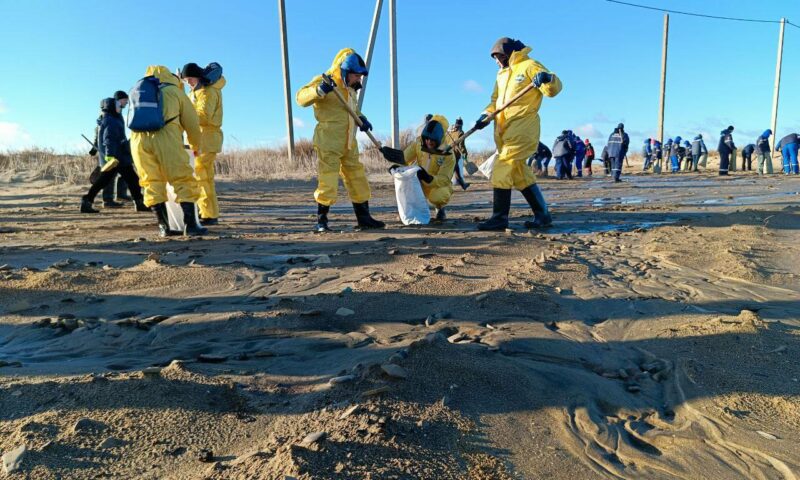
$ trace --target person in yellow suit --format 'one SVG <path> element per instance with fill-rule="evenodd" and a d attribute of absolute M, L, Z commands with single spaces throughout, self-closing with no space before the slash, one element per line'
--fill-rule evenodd
<path fill-rule="evenodd" d="M 343 178 L 344 184 L 352 201 L 359 229 L 382 228 L 386 225 L 370 216 L 368 201 L 371 194 L 364 167 L 359 160 L 359 151 L 356 136 L 356 123 L 333 93 L 334 88 L 342 95 L 354 111 L 358 111 L 357 106 L 357 92 L 361 87 L 362 77 L 369 74 L 364 61 L 353 49 L 345 48 L 336 55 L 331 66 L 325 73 L 333 79 L 335 86 L 325 82 L 322 75 L 318 75 L 296 93 L 296 100 L 301 107 L 313 106 L 317 122 L 313 139 L 314 150 L 318 160 L 318 186 L 314 194 L 317 204 L 317 223 L 315 229 L 318 233 L 328 231 L 328 214 L 331 206 L 336 202 L 339 176 Z M 365 132 L 372 129 L 370 122 L 358 112 L 363 124 L 360 129 Z"/>
<path fill-rule="evenodd" d="M 195 213 L 195 203 L 199 196 L 199 189 L 187 154 L 183 146 L 183 133 L 186 132 L 190 145 L 200 145 L 201 132 L 197 115 L 191 102 L 180 86 L 180 79 L 165 66 L 149 66 L 144 75 L 156 77 L 160 83 L 162 107 L 162 115 L 165 125 L 159 130 L 142 132 L 132 131 L 130 140 L 133 159 L 144 191 L 144 203 L 154 211 L 158 221 L 160 236 L 165 237 L 178 233 L 170 230 L 166 206 L 167 197 L 166 184 L 172 185 L 184 215 L 184 235 L 203 235 L 208 231 L 197 224 Z M 136 90 L 131 95 L 133 108 L 136 108 Z"/>
<path fill-rule="evenodd" d="M 490 103 L 474 126 L 478 129 L 485 128 L 489 123 L 487 117 L 528 85 L 533 84 L 534 88 L 494 118 L 495 122 L 494 138 L 499 154 L 494 164 L 491 179 L 494 190 L 493 216 L 478 226 L 479 230 L 505 230 L 508 225 L 512 188 L 519 189 L 534 212 L 534 221 L 525 223 L 526 228 L 536 228 L 550 226 L 552 219 L 542 194 L 536 183 L 536 178 L 531 169 L 526 167 L 526 159 L 536 152 L 540 137 L 540 120 L 538 112 L 544 95 L 552 98 L 562 90 L 562 84 L 558 77 L 546 69 L 543 65 L 529 57 L 531 49 L 518 40 L 505 37 L 497 41 L 490 52 L 499 67 Z"/>
<path fill-rule="evenodd" d="M 407 165 L 417 165 L 421 169 L 416 173 L 420 180 L 423 192 L 429 203 L 434 206 L 436 210 L 435 219 L 440 222 L 446 219 L 445 207 L 449 202 L 453 192 L 452 179 L 456 162 L 454 154 L 444 152 L 449 143 L 445 137 L 449 124 L 445 117 L 440 115 L 433 115 L 424 125 L 419 138 L 404 150 L 404 157 Z M 443 154 L 438 154 L 439 150 Z"/>
<path fill-rule="evenodd" d="M 197 152 L 195 162 L 195 173 L 200 189 L 200 195 L 197 203 L 199 209 L 200 221 L 202 225 L 217 225 L 219 216 L 219 209 L 215 187 L 215 162 L 217 154 L 222 151 L 223 133 L 221 129 L 223 120 L 223 113 L 222 90 L 226 84 L 224 76 L 210 84 L 204 81 L 204 70 L 195 63 L 187 63 L 181 71 L 181 77 L 186 81 L 190 88 L 189 97 L 193 104 L 198 116 L 201 132 L 201 139 L 199 145 L 190 144 L 192 149 Z"/>

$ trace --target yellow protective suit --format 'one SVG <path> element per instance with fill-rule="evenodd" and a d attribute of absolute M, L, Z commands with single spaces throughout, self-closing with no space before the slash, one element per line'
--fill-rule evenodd
<path fill-rule="evenodd" d="M 356 139 L 357 126 L 352 118 L 341 104 L 333 92 L 324 96 L 318 95 L 317 88 L 323 78 L 319 74 L 297 92 L 296 99 L 299 105 L 305 107 L 313 105 L 315 117 L 318 123 L 315 128 L 313 143 L 318 162 L 318 186 L 314 194 L 316 200 L 320 205 L 331 206 L 336 202 L 339 176 L 343 178 L 344 184 L 353 203 L 362 203 L 370 200 L 370 190 L 363 165 L 359 160 L 359 151 Z M 356 52 L 347 47 L 338 53 L 327 73 L 334 79 L 337 89 L 358 114 L 356 90 L 346 87 L 341 72 L 341 64 L 348 55 Z"/>
<path fill-rule="evenodd" d="M 552 81 L 530 91 L 498 115 L 495 119 L 494 139 L 499 153 L 494 165 L 491 179 L 494 188 L 507 189 L 515 188 L 521 190 L 537 182 L 534 173 L 526 164 L 526 160 L 537 151 L 540 135 L 540 119 L 538 113 L 544 95 L 552 98 L 562 90 L 562 83 L 554 74 Z M 486 114 L 493 112 L 521 90 L 530 84 L 536 74 L 543 71 L 549 72 L 544 66 L 529 57 L 531 47 L 526 47 L 521 50 L 513 52 L 510 56 L 508 66 L 499 70 L 491 101 L 485 110 Z"/>
<path fill-rule="evenodd" d="M 189 96 L 198 115 L 201 134 L 200 145 L 191 145 L 193 150 L 199 153 L 195 161 L 195 174 L 200 190 L 198 205 L 200 217 L 206 219 L 215 219 L 219 217 L 219 210 L 214 180 L 215 174 L 215 161 L 217 153 L 222 152 L 223 134 L 221 129 L 223 117 L 222 89 L 226 84 L 226 80 L 223 76 L 215 83 L 205 86 L 198 86 L 190 92 Z"/>
<path fill-rule="evenodd" d="M 435 179 L 430 183 L 420 182 L 425 196 L 429 203 L 437 208 L 442 208 L 448 204 L 453 192 L 451 179 L 453 175 L 456 161 L 454 154 L 443 156 L 434 155 L 422 150 L 423 141 L 421 135 L 417 140 L 408 146 L 404 151 L 404 157 L 407 165 L 418 165 L 427 171 Z M 437 148 L 443 151 L 450 143 L 447 133 L 448 122 L 444 116 L 434 115 L 432 119 L 440 123 L 445 133 L 443 143 Z"/>
<path fill-rule="evenodd" d="M 173 119 L 157 132 L 132 132 L 130 141 L 133 160 L 140 178 L 140 184 L 143 188 L 144 202 L 147 207 L 167 201 L 166 184 L 171 184 L 175 192 L 177 202 L 197 202 L 199 191 L 188 156 L 183 146 L 183 132 L 186 132 L 190 144 L 199 145 L 201 133 L 197 116 L 191 102 L 180 86 L 180 80 L 164 66 L 149 66 L 146 71 L 145 76 L 154 75 L 163 83 L 168 85 L 162 87 L 162 110 L 165 121 Z"/>

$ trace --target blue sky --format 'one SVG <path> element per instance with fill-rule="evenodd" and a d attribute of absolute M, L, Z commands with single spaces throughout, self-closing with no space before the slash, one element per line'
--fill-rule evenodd
<path fill-rule="evenodd" d="M 0 0 L 0 42 L 5 50 L 0 67 L 0 150 L 34 145 L 69 151 L 84 150 L 80 133 L 91 134 L 100 99 L 119 89 L 128 90 L 151 63 L 176 68 L 189 61 L 204 64 L 214 60 L 223 64 L 229 84 L 224 91 L 226 147 L 278 146 L 286 139 L 277 9 L 277 2 L 194 0 L 190 2 L 165 1 L 35 0 L 24 1 Z M 533 49 L 532 56 L 563 78 L 564 90 L 556 99 L 545 99 L 542 109 L 542 139 L 549 144 L 561 129 L 572 129 L 602 145 L 614 124 L 624 121 L 636 147 L 656 130 L 661 53 L 662 14 L 596 0 L 483 2 L 479 1 L 398 0 L 399 111 L 401 128 L 416 126 L 427 112 L 442 113 L 452 120 L 461 115 L 469 126 L 488 102 L 497 69 L 487 52 L 500 36 L 519 38 Z M 779 25 L 720 21 L 671 15 L 666 122 L 666 136 L 703 134 L 713 139 L 727 124 L 737 125 L 737 143 L 744 145 L 769 126 Z M 292 93 L 328 67 L 337 50 L 346 46 L 365 51 L 375 0 L 322 1 L 316 0 L 287 0 Z M 713 14 L 778 20 L 782 15 L 800 25 L 800 3 L 796 0 L 638 0 L 646 5 Z M 364 109 L 380 134 L 389 133 L 388 1 L 385 3 Z M 787 25 L 778 135 L 800 130 L 800 29 Z M 313 135 L 313 111 L 294 106 L 297 137 Z M 470 141 L 473 149 L 491 146 L 489 128 Z"/>

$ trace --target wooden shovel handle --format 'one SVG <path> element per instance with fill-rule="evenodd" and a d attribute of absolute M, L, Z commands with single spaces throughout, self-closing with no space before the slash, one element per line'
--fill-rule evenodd
<path fill-rule="evenodd" d="M 536 88 L 532 82 L 498 108 L 487 116 L 486 121 L 490 122 L 495 119 L 498 114 L 510 106 L 530 91 Z M 452 145 L 454 147 L 458 144 L 463 144 L 467 137 L 473 134 L 477 129 L 474 127 L 469 130 Z"/>
<path fill-rule="evenodd" d="M 363 123 L 355 111 L 350 106 L 339 91 L 336 88 L 332 78 L 328 75 L 322 74 L 323 81 L 330 85 L 334 85 L 333 93 L 335 94 L 337 98 L 355 122 L 358 127 L 362 127 Z M 368 137 L 377 148 L 382 148 L 383 145 L 376 139 L 370 131 L 364 131 Z"/>

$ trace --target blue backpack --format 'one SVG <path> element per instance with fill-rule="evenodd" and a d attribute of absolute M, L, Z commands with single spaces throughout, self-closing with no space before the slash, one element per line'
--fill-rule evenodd
<path fill-rule="evenodd" d="M 212 62 L 204 68 L 204 72 L 202 80 L 203 85 L 209 85 L 213 84 L 219 80 L 222 76 L 223 70 L 221 65 L 215 62 Z"/>
<path fill-rule="evenodd" d="M 162 84 L 156 76 L 148 76 L 137 81 L 130 93 L 130 107 L 128 115 L 128 126 L 132 132 L 152 132 L 160 130 L 167 124 L 176 118 L 177 116 L 165 121 L 163 117 L 163 106 L 161 89 L 170 84 Z"/>

